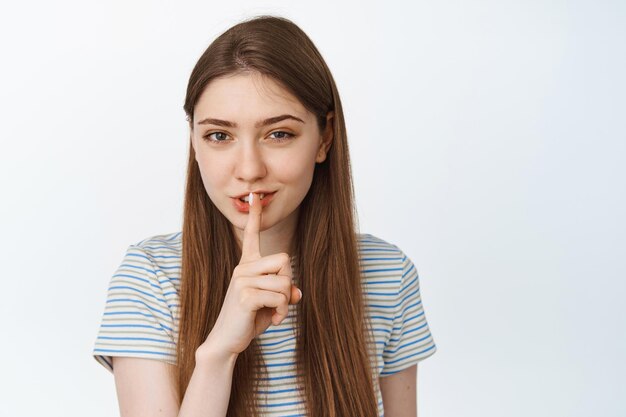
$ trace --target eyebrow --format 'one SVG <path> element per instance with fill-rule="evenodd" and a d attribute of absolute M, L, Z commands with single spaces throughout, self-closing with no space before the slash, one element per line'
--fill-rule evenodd
<path fill-rule="evenodd" d="M 260 121 L 255 124 L 255 128 L 263 127 L 274 124 L 283 120 L 290 119 L 305 123 L 302 119 L 289 114 L 285 114 L 277 116 L 268 118 Z M 237 128 L 238 126 L 235 122 L 228 121 L 212 118 L 206 118 L 198 122 L 198 124 L 212 124 L 226 127 Z"/>

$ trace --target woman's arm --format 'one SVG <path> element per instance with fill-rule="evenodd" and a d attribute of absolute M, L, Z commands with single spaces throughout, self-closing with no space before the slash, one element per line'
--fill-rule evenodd
<path fill-rule="evenodd" d="M 199 350 L 196 355 L 196 365 L 182 403 L 178 417 L 226 417 L 230 396 L 233 372 L 236 361 L 238 355 L 234 354 L 223 355 L 211 352 L 203 353 Z"/>
<path fill-rule="evenodd" d="M 385 417 L 417 417 L 417 364 L 396 373 L 385 377 L 379 378 L 379 383 L 383 400 L 384 413 Z"/>
<path fill-rule="evenodd" d="M 222 357 L 216 354 L 204 352 L 196 355 L 196 364 L 179 411 L 176 399 L 175 385 L 171 377 L 173 365 L 160 361 L 140 358 L 118 357 L 113 357 L 115 380 L 121 417 L 146 417 L 150 416 L 177 417 L 193 417 L 197 416 L 210 417 L 224 417 L 227 411 L 232 383 L 232 375 L 237 356 Z"/>
<path fill-rule="evenodd" d="M 175 391 L 170 381 L 169 374 L 175 366 L 159 360 L 131 357 L 112 357 L 113 370 L 120 414 L 121 417 L 142 417 L 151 415 L 158 416 L 173 417 L 177 416 L 178 410 Z"/>

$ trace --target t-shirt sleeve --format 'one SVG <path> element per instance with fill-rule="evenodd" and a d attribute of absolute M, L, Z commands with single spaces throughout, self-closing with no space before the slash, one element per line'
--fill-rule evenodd
<path fill-rule="evenodd" d="M 174 320 L 172 312 L 159 281 L 159 270 L 151 256 L 141 246 L 129 245 L 122 262 L 110 280 L 103 314 L 92 354 L 97 361 L 113 373 L 112 356 L 122 356 L 162 360 L 175 365 L 175 346 L 173 326 Z"/>
<path fill-rule="evenodd" d="M 395 303 L 395 310 L 392 322 L 393 326 L 387 340 L 383 353 L 384 367 L 379 375 L 383 377 L 394 374 L 403 370 L 434 354 L 437 349 L 426 318 L 420 294 L 419 278 L 416 268 L 411 259 L 401 252 L 402 260 L 401 276 L 398 294 Z"/>

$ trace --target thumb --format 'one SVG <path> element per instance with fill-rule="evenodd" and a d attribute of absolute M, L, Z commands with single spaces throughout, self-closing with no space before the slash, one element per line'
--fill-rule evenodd
<path fill-rule="evenodd" d="M 303 296 L 301 291 L 296 285 L 292 285 L 291 289 L 291 293 L 290 304 L 296 304 L 300 302 Z"/>

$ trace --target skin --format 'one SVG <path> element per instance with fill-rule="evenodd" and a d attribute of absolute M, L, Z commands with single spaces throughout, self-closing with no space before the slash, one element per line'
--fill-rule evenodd
<path fill-rule="evenodd" d="M 385 416 L 394 417 L 417 417 L 418 413 L 417 408 L 417 375 L 418 365 L 416 364 L 399 372 L 379 379 L 380 388 L 384 406 Z"/>
<path fill-rule="evenodd" d="M 264 208 L 260 229 L 261 256 L 282 252 L 289 253 L 298 217 L 299 206 L 309 190 L 312 181 L 315 164 L 325 161 L 332 139 L 332 111 L 327 114 L 327 127 L 324 132 L 320 132 L 313 113 L 309 112 L 293 95 L 269 77 L 253 72 L 212 80 L 202 93 L 194 111 L 193 125 L 190 124 L 190 137 L 207 194 L 219 210 L 230 221 L 241 246 L 248 214 L 239 212 L 232 204 L 231 198 L 258 189 L 277 191 L 269 205 Z M 265 127 L 254 127 L 258 121 L 288 113 L 300 119 L 304 122 L 288 119 Z M 226 127 L 213 124 L 200 124 L 206 118 L 220 119 L 236 123 L 238 127 Z M 291 138 L 282 131 L 296 136 Z"/>

